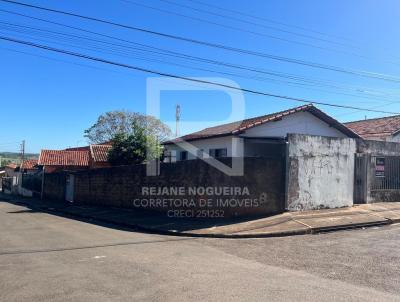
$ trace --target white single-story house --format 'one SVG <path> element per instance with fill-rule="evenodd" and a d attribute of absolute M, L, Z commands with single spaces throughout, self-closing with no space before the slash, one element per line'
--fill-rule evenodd
<path fill-rule="evenodd" d="M 227 124 L 217 126 L 204 129 L 163 143 L 165 150 L 165 162 L 170 162 L 194 159 L 200 157 L 204 158 L 209 156 L 217 158 L 226 157 L 269 157 L 284 156 L 285 137 L 290 133 L 313 135 L 340 138 L 360 138 L 360 136 L 341 123 L 317 108 L 311 104 L 302 106 L 275 113 L 265 115 Z M 188 152 L 186 143 L 190 144 L 197 152 Z"/>

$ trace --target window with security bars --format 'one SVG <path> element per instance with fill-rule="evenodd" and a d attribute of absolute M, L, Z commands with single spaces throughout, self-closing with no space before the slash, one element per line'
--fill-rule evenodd
<path fill-rule="evenodd" d="M 210 149 L 209 151 L 209 155 L 215 158 L 218 158 L 227 157 L 227 148 L 220 148 L 216 149 Z"/>

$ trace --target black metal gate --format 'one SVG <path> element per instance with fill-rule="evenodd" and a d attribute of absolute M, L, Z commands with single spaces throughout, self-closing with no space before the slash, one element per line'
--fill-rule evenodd
<path fill-rule="evenodd" d="M 400 156 L 372 156 L 371 161 L 372 166 L 374 174 L 371 178 L 371 192 L 388 191 L 400 191 Z"/>

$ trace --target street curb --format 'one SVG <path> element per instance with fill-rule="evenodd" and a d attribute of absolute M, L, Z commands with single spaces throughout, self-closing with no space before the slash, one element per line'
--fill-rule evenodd
<path fill-rule="evenodd" d="M 387 225 L 394 223 L 390 219 L 380 222 L 349 224 L 339 226 L 329 227 L 313 228 L 279 232 L 259 234 L 240 234 L 236 233 L 230 234 L 205 234 L 181 232 L 177 232 L 157 229 L 157 228 L 146 227 L 142 225 L 117 222 L 103 218 L 96 218 L 92 216 L 73 213 L 67 211 L 57 210 L 60 212 L 67 215 L 103 222 L 109 224 L 117 225 L 131 229 L 147 233 L 180 237 L 205 238 L 235 239 L 267 238 L 282 237 L 311 234 L 311 235 L 323 233 L 363 228 Z M 56 210 L 46 209 L 50 212 L 57 212 Z"/>
<path fill-rule="evenodd" d="M 146 233 L 181 237 L 204 238 L 238 239 L 264 238 L 283 237 L 311 234 L 315 234 L 363 228 L 388 225 L 394 223 L 392 220 L 386 218 L 385 221 L 367 223 L 351 224 L 341 225 L 339 226 L 321 227 L 295 230 L 270 233 L 248 234 L 232 233 L 234 234 L 205 234 L 181 232 L 177 232 L 148 227 L 143 226 L 143 225 L 118 222 L 104 218 L 94 217 L 94 216 L 76 213 L 72 213 L 69 211 L 61 209 L 46 207 L 48 206 L 38 206 L 37 208 L 48 213 L 60 213 L 68 217 L 78 217 L 86 220 L 97 221 L 130 229 Z M 35 208 L 32 204 L 21 201 L 16 201 L 11 199 L 7 199 L 18 204 L 25 205 Z"/>
<path fill-rule="evenodd" d="M 312 228 L 312 234 L 323 233 L 338 231 L 342 230 L 346 230 L 363 228 L 380 226 L 389 225 L 393 223 L 392 220 L 385 218 L 387 220 L 383 221 L 375 222 L 371 222 L 355 224 L 349 224 L 337 226 L 329 227 Z"/>

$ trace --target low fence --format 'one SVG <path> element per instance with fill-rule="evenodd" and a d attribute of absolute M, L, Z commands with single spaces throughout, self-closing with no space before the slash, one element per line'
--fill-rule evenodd
<path fill-rule="evenodd" d="M 12 191 L 13 181 L 13 177 L 3 177 L 2 179 L 1 177 L 2 185 L 2 191 L 4 192 L 8 192 L 8 193 Z"/>
<path fill-rule="evenodd" d="M 369 202 L 395 202 L 400 201 L 400 156 L 371 156 L 370 158 L 368 171 L 369 189 L 367 196 Z"/>
<path fill-rule="evenodd" d="M 160 176 L 146 176 L 146 165 L 141 165 L 94 169 L 74 173 L 74 202 L 111 206 L 131 208 L 150 209 L 165 212 L 168 216 L 181 217 L 210 217 L 257 216 L 273 214 L 282 212 L 284 208 L 285 172 L 284 159 L 260 158 L 244 158 L 244 176 L 229 176 L 218 170 L 202 160 L 191 160 L 173 163 L 161 163 Z M 60 199 L 65 192 L 65 175 L 59 174 L 50 176 L 50 174 L 45 177 L 45 196 Z"/>

